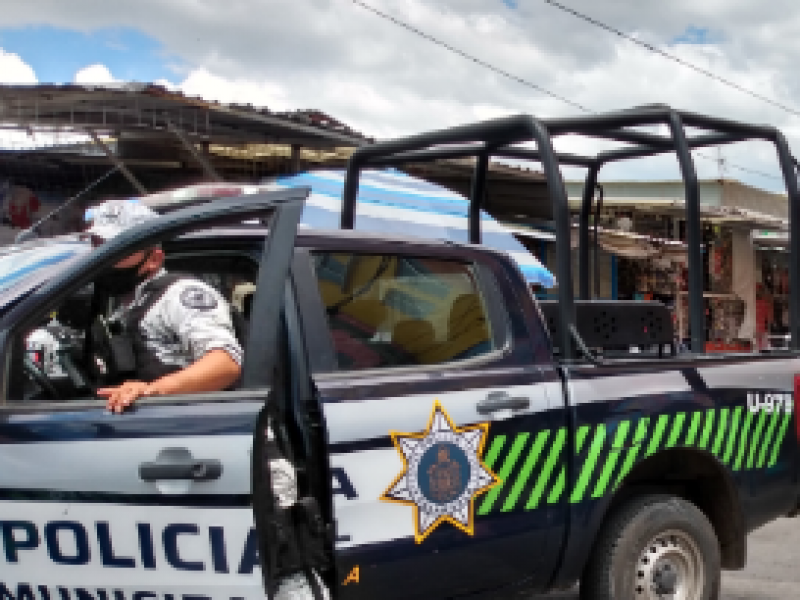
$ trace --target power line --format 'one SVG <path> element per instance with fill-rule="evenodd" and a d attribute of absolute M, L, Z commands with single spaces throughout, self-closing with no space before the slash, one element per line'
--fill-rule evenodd
<path fill-rule="evenodd" d="M 544 2 L 572 15 L 579 19 L 605 30 L 631 42 L 652 52 L 670 60 L 743 93 L 781 109 L 795 116 L 800 116 L 800 111 L 741 85 L 717 74 L 687 61 L 654 45 L 639 39 L 609 25 L 562 4 L 556 0 L 544 0 Z"/>
<path fill-rule="evenodd" d="M 556 99 L 588 113 L 593 113 L 590 109 L 561 95 L 546 89 L 530 81 L 506 71 L 475 56 L 469 54 L 421 30 L 387 13 L 381 11 L 359 0 L 351 0 L 357 5 L 405 29 L 470 61 L 516 82 L 536 90 L 541 93 Z"/>
<path fill-rule="evenodd" d="M 355 4 L 390 22 L 415 34 L 467 60 L 492 71 L 511 80 L 536 90 L 543 94 L 563 102 L 590 114 L 595 114 L 596 112 L 580 104 L 521 77 L 517 76 L 475 56 L 469 54 L 391 15 L 373 7 L 360 0 L 350 0 Z M 764 172 L 729 162 L 728 165 L 742 171 L 777 180 L 783 178 Z M 699 157 L 716 162 L 715 158 L 696 152 Z M 557 4 L 552 0 L 543 0 L 560 8 L 570 11 L 572 10 Z M 583 17 L 578 12 L 576 16 Z M 619 35 L 626 36 L 621 31 Z"/>

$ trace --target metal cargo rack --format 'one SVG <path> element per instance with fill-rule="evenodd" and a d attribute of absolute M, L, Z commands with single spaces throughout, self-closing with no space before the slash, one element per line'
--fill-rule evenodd
<path fill-rule="evenodd" d="M 354 226 L 360 172 L 365 169 L 457 158 L 475 157 L 469 212 L 469 242 L 481 243 L 480 213 L 485 195 L 488 165 L 492 157 L 529 160 L 541 163 L 549 190 L 555 223 L 557 256 L 556 275 L 559 282 L 559 301 L 561 324 L 558 342 L 565 360 L 575 359 L 577 347 L 581 342 L 575 328 L 575 310 L 570 257 L 570 219 L 567 194 L 560 169 L 561 165 L 583 167 L 588 170 L 583 191 L 579 225 L 579 292 L 582 299 L 589 298 L 589 223 L 594 193 L 600 169 L 608 163 L 676 152 L 685 187 L 689 280 L 691 350 L 698 354 L 704 353 L 704 331 L 703 286 L 699 187 L 691 149 L 753 140 L 767 141 L 775 145 L 789 200 L 790 244 L 791 257 L 790 270 L 790 350 L 800 350 L 800 308 L 796 291 L 800 286 L 800 198 L 797 179 L 797 165 L 784 136 L 776 127 L 743 123 L 677 110 L 665 105 L 650 105 L 617 112 L 567 118 L 540 119 L 529 115 L 519 115 L 440 130 L 360 147 L 350 158 L 344 186 L 341 227 L 350 230 Z M 553 137 L 574 134 L 628 144 L 619 148 L 588 156 L 558 153 L 553 149 Z M 670 136 L 648 133 L 632 128 L 659 125 L 667 126 Z M 535 141 L 536 150 L 515 145 Z M 702 131 L 689 136 L 685 127 Z"/>

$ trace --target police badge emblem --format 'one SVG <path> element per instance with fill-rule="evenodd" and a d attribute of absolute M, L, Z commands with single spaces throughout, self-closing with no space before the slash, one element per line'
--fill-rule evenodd
<path fill-rule="evenodd" d="M 470 535 L 474 534 L 474 499 L 500 482 L 480 459 L 488 432 L 489 424 L 485 423 L 459 428 L 455 427 L 450 417 L 437 399 L 434 405 L 426 431 L 419 433 L 390 432 L 394 443 L 404 463 L 404 469 L 379 499 L 384 501 L 412 505 L 414 512 L 415 542 L 420 543 L 441 523 L 448 522 Z"/>

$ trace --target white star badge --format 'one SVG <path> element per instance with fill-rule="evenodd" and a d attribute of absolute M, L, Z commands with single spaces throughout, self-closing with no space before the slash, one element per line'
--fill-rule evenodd
<path fill-rule="evenodd" d="M 426 431 L 419 433 L 405 433 L 391 432 L 392 439 L 404 463 L 404 470 L 379 499 L 414 506 L 415 542 L 420 543 L 441 523 L 447 521 L 470 535 L 474 535 L 474 499 L 498 483 L 498 479 L 480 459 L 490 424 L 484 423 L 457 429 L 437 399 L 434 405 Z"/>

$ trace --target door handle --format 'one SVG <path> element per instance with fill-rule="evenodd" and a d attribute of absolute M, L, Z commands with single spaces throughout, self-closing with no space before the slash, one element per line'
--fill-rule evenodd
<path fill-rule="evenodd" d="M 139 467 L 139 476 L 144 481 L 150 482 L 170 480 L 207 481 L 218 479 L 222 473 L 222 463 L 216 459 L 194 459 L 187 448 L 164 448 L 154 462 L 141 463 Z"/>
<path fill-rule="evenodd" d="M 497 411 L 507 409 L 516 410 L 520 410 L 530 407 L 530 397 L 522 396 L 511 396 L 506 392 L 500 391 L 490 393 L 482 400 L 477 403 L 477 410 L 479 414 L 485 415 Z"/>

